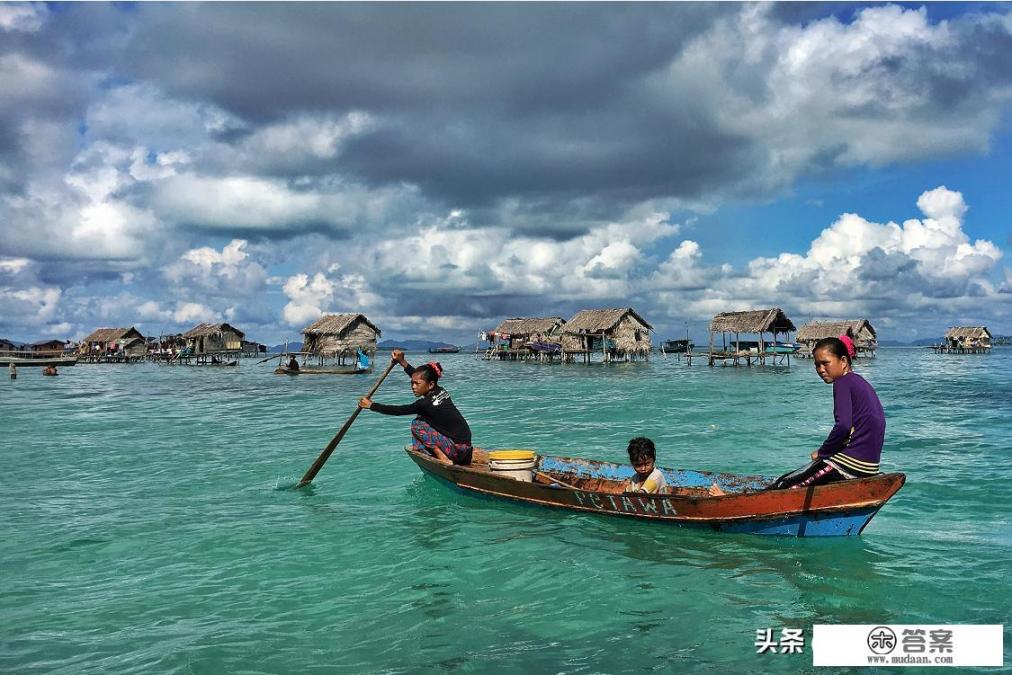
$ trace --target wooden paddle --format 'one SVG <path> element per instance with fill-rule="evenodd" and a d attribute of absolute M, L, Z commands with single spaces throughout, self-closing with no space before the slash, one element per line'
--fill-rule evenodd
<path fill-rule="evenodd" d="M 313 464 L 294 488 L 299 489 L 311 483 L 328 459 L 362 410 L 361 406 L 356 408 L 355 410 L 330 442 L 324 449 Z M 371 399 L 389 373 L 398 362 L 392 360 L 387 368 L 365 396 Z"/>
<path fill-rule="evenodd" d="M 554 483 L 566 488 L 574 490 L 581 490 L 578 487 L 562 481 L 540 471 L 534 471 L 534 475 L 550 484 Z"/>

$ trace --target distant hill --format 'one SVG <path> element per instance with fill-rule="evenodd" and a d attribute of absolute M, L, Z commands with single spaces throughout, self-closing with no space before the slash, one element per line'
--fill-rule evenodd
<path fill-rule="evenodd" d="M 444 342 L 438 342 L 415 339 L 393 340 L 383 340 L 378 343 L 378 349 L 383 350 L 401 349 L 407 351 L 426 351 L 431 348 L 448 347 L 455 347 L 456 345 Z"/>
<path fill-rule="evenodd" d="M 285 347 L 284 343 L 279 345 L 275 345 L 268 348 L 268 353 L 282 353 L 285 351 Z M 293 352 L 301 350 L 302 346 L 302 342 L 288 342 L 288 350 Z"/>

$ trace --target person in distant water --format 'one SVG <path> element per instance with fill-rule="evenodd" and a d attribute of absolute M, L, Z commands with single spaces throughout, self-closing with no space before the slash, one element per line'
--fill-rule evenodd
<path fill-rule="evenodd" d="M 300 367 L 298 362 L 296 356 L 292 355 L 287 365 L 288 370 L 297 371 L 301 368 Z"/>
<path fill-rule="evenodd" d="M 817 342 L 813 350 L 816 371 L 825 383 L 833 385 L 835 424 L 822 446 L 811 454 L 812 463 L 781 477 L 771 485 L 769 489 L 799 488 L 873 476 L 879 473 L 880 457 L 884 441 L 886 422 L 883 408 L 875 391 L 867 381 L 852 370 L 852 361 L 856 351 L 850 336 L 842 335 L 838 338 L 826 338 Z"/>
<path fill-rule="evenodd" d="M 416 452 L 425 452 L 446 464 L 466 465 L 471 463 L 473 450 L 471 431 L 465 419 L 451 400 L 449 392 L 439 386 L 438 381 L 444 371 L 436 361 L 414 368 L 406 361 L 402 350 L 393 350 L 391 360 L 400 364 L 411 379 L 411 389 L 417 400 L 413 403 L 405 405 L 386 405 L 374 402 L 365 396 L 359 402 L 360 407 L 388 415 L 418 415 L 411 423 L 412 447 Z"/>
<path fill-rule="evenodd" d="M 359 348 L 356 348 L 356 359 L 357 361 L 356 366 L 357 370 L 365 371 L 370 368 L 370 361 L 368 355 Z"/>
<path fill-rule="evenodd" d="M 12 361 L 9 365 L 9 369 L 10 379 L 15 380 L 17 377 L 17 371 L 16 366 Z"/>
<path fill-rule="evenodd" d="M 48 376 L 54 376 L 58 375 L 57 368 L 51 365 L 46 367 L 43 371 L 43 375 Z"/>
<path fill-rule="evenodd" d="M 656 455 L 655 443 L 650 439 L 643 437 L 637 437 L 630 440 L 627 449 L 630 461 L 635 473 L 626 483 L 625 489 L 629 492 L 661 493 L 666 491 L 666 483 L 663 473 L 655 467 Z"/>

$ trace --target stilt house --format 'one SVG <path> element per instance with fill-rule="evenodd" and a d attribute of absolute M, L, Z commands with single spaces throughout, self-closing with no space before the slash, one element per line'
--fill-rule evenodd
<path fill-rule="evenodd" d="M 992 335 L 986 326 L 951 327 L 945 334 L 942 350 L 949 353 L 986 353 L 992 348 Z"/>
<path fill-rule="evenodd" d="M 743 362 L 750 367 L 755 362 L 764 365 L 769 361 L 773 363 L 782 362 L 785 358 L 789 364 L 789 354 L 778 354 L 775 349 L 778 335 L 786 339 L 790 333 L 797 330 L 793 323 L 780 308 L 720 313 L 714 316 L 709 327 L 709 351 L 706 355 L 710 366 L 719 360 L 724 364 L 728 362 L 736 366 Z M 758 336 L 758 341 L 752 340 L 744 343 L 741 339 L 741 334 Z M 719 333 L 721 344 L 716 344 L 716 337 Z"/>
<path fill-rule="evenodd" d="M 652 348 L 651 335 L 653 327 L 634 310 L 626 308 L 583 310 L 574 315 L 562 328 L 561 342 L 564 356 L 583 355 L 584 362 L 589 362 L 593 354 L 601 353 L 605 362 L 620 359 L 648 358 Z"/>
<path fill-rule="evenodd" d="M 191 349 L 193 355 L 228 353 L 241 351 L 244 332 L 226 323 L 214 324 L 201 323 L 185 333 L 183 335 L 187 348 Z"/>
<path fill-rule="evenodd" d="M 54 339 L 52 340 L 46 340 L 33 343 L 27 349 L 34 354 L 53 356 L 63 356 L 64 341 Z"/>
<path fill-rule="evenodd" d="M 81 342 L 80 353 L 85 356 L 103 356 L 113 353 L 119 353 L 123 345 L 136 338 L 143 340 L 144 336 L 134 327 L 127 328 L 101 328 L 96 330 Z"/>
<path fill-rule="evenodd" d="M 504 320 L 494 329 L 493 334 L 500 344 L 506 342 L 510 350 L 523 349 L 530 341 L 545 342 L 556 342 L 560 339 L 562 329 L 566 322 L 560 317 L 532 317 L 528 318 L 513 318 Z"/>
<path fill-rule="evenodd" d="M 335 358 L 342 362 L 345 357 L 353 357 L 358 348 L 373 358 L 377 348 L 377 341 L 382 332 L 364 314 L 356 313 L 325 315 L 302 331 L 303 339 L 302 351 L 321 358 Z"/>
<path fill-rule="evenodd" d="M 848 335 L 854 342 L 858 356 L 874 356 L 878 345 L 876 331 L 870 322 L 866 319 L 855 319 L 851 320 L 830 320 L 812 321 L 799 328 L 795 340 L 803 346 L 798 355 L 805 357 L 810 356 L 812 348 L 821 339 L 843 335 Z"/>

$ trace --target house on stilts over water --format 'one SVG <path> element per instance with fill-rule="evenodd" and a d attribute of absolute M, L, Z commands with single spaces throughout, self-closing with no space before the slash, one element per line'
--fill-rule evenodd
<path fill-rule="evenodd" d="M 640 359 L 647 360 L 652 349 L 651 333 L 654 328 L 632 308 L 622 308 L 582 310 L 568 320 L 562 328 L 561 341 L 563 361 L 572 362 L 578 359 L 585 363 L 591 363 L 595 355 L 600 354 L 603 362 L 627 361 Z"/>
<path fill-rule="evenodd" d="M 355 363 L 360 351 L 368 358 L 370 369 L 375 358 L 378 339 L 382 334 L 380 329 L 363 314 L 359 313 L 326 314 L 303 330 L 303 345 L 299 354 L 302 358 L 303 365 L 320 367 L 333 366 L 343 366 Z"/>
<path fill-rule="evenodd" d="M 790 355 L 797 350 L 797 346 L 787 341 L 790 332 L 796 331 L 796 327 L 780 308 L 720 313 L 714 316 L 709 327 L 709 351 L 688 354 L 689 366 L 694 359 L 705 358 L 710 367 L 719 361 L 723 365 L 781 365 L 790 363 Z M 757 336 L 758 340 L 741 340 L 742 334 Z M 778 336 L 782 336 L 784 341 L 778 341 Z M 721 338 L 718 344 L 717 335 Z"/>
<path fill-rule="evenodd" d="M 176 360 L 187 363 L 193 360 L 196 365 L 237 365 L 237 360 L 243 353 L 244 332 L 226 323 L 213 324 L 201 323 L 182 335 L 185 345 L 184 350 L 180 352 Z"/>
<path fill-rule="evenodd" d="M 946 333 L 942 344 L 933 346 L 935 353 L 976 354 L 990 353 L 993 337 L 986 326 L 963 326 L 961 327 L 951 327 Z"/>
<path fill-rule="evenodd" d="M 147 345 L 144 336 L 134 327 L 127 328 L 99 328 L 85 338 L 79 345 L 79 360 L 87 362 L 119 363 L 144 361 L 147 351 Z"/>
<path fill-rule="evenodd" d="M 797 355 L 801 358 L 810 358 L 815 344 L 821 339 L 845 335 L 849 336 L 854 343 L 857 357 L 874 357 L 878 346 L 876 331 L 868 319 L 853 319 L 851 320 L 817 320 L 809 322 L 799 329 L 796 335 L 796 341 L 800 346 Z"/>
<path fill-rule="evenodd" d="M 483 332 L 479 335 L 479 344 L 486 343 L 485 360 L 551 360 L 557 356 L 561 356 L 561 331 L 566 322 L 560 317 L 517 317 L 503 320 L 494 330 Z"/>

